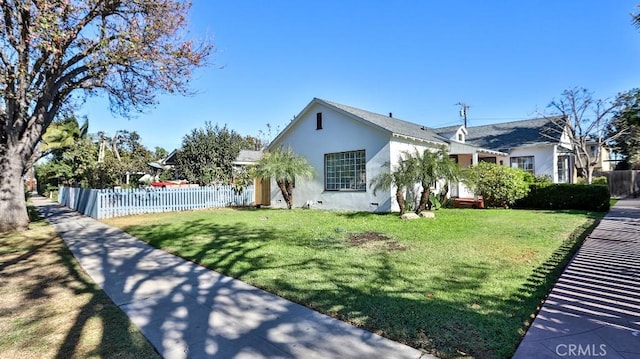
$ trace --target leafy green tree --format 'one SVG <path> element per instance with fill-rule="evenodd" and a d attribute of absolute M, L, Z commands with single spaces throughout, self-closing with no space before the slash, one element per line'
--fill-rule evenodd
<path fill-rule="evenodd" d="M 71 145 L 63 149 L 58 149 L 42 160 L 35 166 L 36 170 L 36 176 L 38 180 L 38 192 L 43 193 L 56 188 L 60 185 L 79 185 L 85 187 L 91 186 L 97 173 L 98 166 L 97 159 L 98 146 L 89 135 L 77 140 Z"/>
<path fill-rule="evenodd" d="M 141 142 L 141 137 L 137 132 L 123 131 L 119 131 L 118 141 L 117 145 L 123 169 L 123 176 L 126 172 L 133 173 L 145 173 L 149 171 L 149 167 L 148 163 L 154 160 L 154 154 L 145 147 Z"/>
<path fill-rule="evenodd" d="M 206 122 L 203 128 L 194 129 L 183 138 L 182 147 L 178 150 L 176 163 L 179 177 L 201 185 L 208 185 L 214 183 L 230 183 L 233 178 L 233 164 L 241 149 L 253 150 L 253 144 L 235 131 L 218 125 L 213 126 L 210 122 Z"/>
<path fill-rule="evenodd" d="M 527 195 L 529 188 L 527 181 L 528 176 L 526 172 L 520 169 L 486 162 L 480 162 L 479 164 L 463 171 L 463 181 L 475 194 L 482 195 L 485 203 L 489 206 L 506 208 L 510 206 L 517 200 L 522 198 Z"/>
<path fill-rule="evenodd" d="M 284 148 L 280 147 L 271 151 L 265 152 L 262 158 L 258 161 L 256 169 L 256 174 L 261 177 L 266 178 L 274 178 L 289 209 L 293 207 L 293 187 L 296 177 L 304 177 L 311 178 L 314 174 L 314 170 L 304 157 L 295 154 L 291 148 Z"/>
<path fill-rule="evenodd" d="M 233 179 L 233 164 L 241 150 L 255 150 L 255 138 L 248 136 L 244 137 L 226 126 L 220 127 L 217 123 L 214 127 L 210 122 L 206 122 L 204 127 L 194 129 L 182 139 L 182 146 L 178 151 L 176 162 L 179 177 L 185 178 L 191 182 L 203 185 L 209 185 L 213 183 L 231 183 Z"/>
<path fill-rule="evenodd" d="M 153 152 L 153 156 L 155 160 L 161 160 L 165 159 L 168 155 L 169 154 L 167 150 L 165 148 L 158 146 L 156 146 Z"/>
<path fill-rule="evenodd" d="M 23 190 L 22 177 L 41 137 L 60 112 L 81 105 L 88 96 L 103 95 L 109 98 L 112 111 L 125 116 L 155 103 L 158 93 L 190 94 L 188 84 L 193 69 L 203 65 L 212 48 L 207 42 L 197 43 L 186 38 L 186 17 L 190 7 L 190 2 L 174 0 L 101 1 L 93 0 L 53 1 L 29 0 L 0 1 L 0 214 L 0 232 L 26 229 L 29 222 Z"/>
<path fill-rule="evenodd" d="M 141 144 L 141 138 L 136 132 L 118 131 L 116 135 L 112 138 L 102 134 L 80 138 L 65 148 L 58 148 L 47 157 L 42 165 L 37 167 L 38 179 L 42 184 L 39 190 L 47 190 L 60 185 L 69 185 L 96 188 L 107 188 L 115 186 L 121 186 L 126 184 L 127 172 L 130 176 L 130 184 L 137 185 L 137 178 L 149 170 L 148 163 L 153 160 L 153 154 Z M 100 154 L 100 147 L 105 150 Z"/>
<path fill-rule="evenodd" d="M 422 189 L 418 206 L 415 211 L 418 214 L 426 209 L 429 205 L 431 194 L 431 186 L 439 180 L 443 180 L 447 182 L 458 180 L 460 172 L 458 164 L 450 158 L 445 147 L 440 147 L 436 152 L 426 149 L 421 152 L 416 149 L 414 152 L 407 152 L 408 171 L 412 174 L 416 182 L 420 184 Z"/>
<path fill-rule="evenodd" d="M 618 165 L 619 169 L 640 169 L 640 89 L 637 88 L 617 95 L 620 106 L 614 114 L 608 129 L 609 136 L 613 137 L 611 144 L 613 150 L 623 156 L 623 162 Z M 618 133 L 618 136 L 613 136 Z"/>
<path fill-rule="evenodd" d="M 76 142 L 88 136 L 88 128 L 89 124 L 87 119 L 81 126 L 78 121 L 78 119 L 72 115 L 66 117 L 61 120 L 55 121 L 49 126 L 43 135 L 37 149 L 37 157 L 40 158 L 45 157 L 55 152 L 63 151 L 74 146 Z"/>
<path fill-rule="evenodd" d="M 410 168 L 409 167 L 409 162 L 400 155 L 399 157 L 398 164 L 392 168 L 390 162 L 386 162 L 382 166 L 384 170 L 373 179 L 370 185 L 373 188 L 375 197 L 377 190 L 387 190 L 395 186 L 395 195 L 400 211 L 400 215 L 403 215 L 406 211 L 405 195 L 404 194 L 408 187 L 413 185 L 415 182 L 415 177 Z M 391 169 L 391 171 L 387 173 L 386 169 Z"/>

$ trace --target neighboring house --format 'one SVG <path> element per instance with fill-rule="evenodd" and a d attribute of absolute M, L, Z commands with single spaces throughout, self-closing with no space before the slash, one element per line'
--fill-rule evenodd
<path fill-rule="evenodd" d="M 586 143 L 588 147 L 589 157 L 594 164 L 593 169 L 594 169 L 594 173 L 599 172 L 606 172 L 614 170 L 616 162 L 612 157 L 612 153 L 607 147 L 601 146 L 599 152 L 598 149 L 599 145 L 597 140 L 586 139 Z M 582 174 L 583 170 L 580 165 L 576 159 L 576 167 L 577 171 L 575 175 Z"/>
<path fill-rule="evenodd" d="M 262 158 L 262 151 L 240 150 L 240 151 L 235 161 L 232 163 L 235 168 L 240 168 L 244 166 L 249 166 L 253 165 Z"/>
<path fill-rule="evenodd" d="M 548 176 L 554 183 L 564 183 L 573 182 L 574 174 L 574 161 L 568 136 L 563 128 L 558 128 L 559 116 L 550 118 L 541 118 L 470 127 L 466 128 L 465 142 L 471 145 L 486 148 L 505 153 L 505 156 L 497 156 L 493 158 L 484 158 L 480 160 L 523 169 L 532 174 L 540 176 Z M 437 133 L 444 135 L 461 126 L 434 129 Z"/>
<path fill-rule="evenodd" d="M 149 179 L 153 181 L 158 181 L 159 177 L 164 170 L 170 170 L 175 169 L 175 161 L 177 153 L 177 150 L 174 149 L 172 152 L 167 155 L 164 159 L 157 161 L 147 163 L 149 167 L 153 169 L 149 172 L 151 172 L 148 176 L 144 176 L 141 180 L 145 180 L 145 181 Z M 174 175 L 174 178 L 177 179 L 177 176 Z"/>

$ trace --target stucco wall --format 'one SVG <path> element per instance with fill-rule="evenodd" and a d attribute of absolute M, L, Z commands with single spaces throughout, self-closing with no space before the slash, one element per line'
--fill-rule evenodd
<path fill-rule="evenodd" d="M 313 208 L 386 212 L 391 210 L 391 190 L 376 191 L 375 197 L 369 185 L 374 177 L 383 170 L 390 170 L 381 166 L 390 160 L 389 133 L 381 129 L 374 128 L 333 109 L 325 107 L 316 103 L 299 115 L 292 125 L 272 146 L 289 146 L 298 154 L 304 156 L 315 169 L 315 177 L 311 179 L 296 179 L 294 194 L 294 207 L 302 207 L 309 200 Z M 367 186 L 365 191 L 326 191 L 324 184 L 324 154 L 351 151 L 365 150 L 366 162 L 366 176 Z M 282 207 L 286 206 L 279 189 L 272 178 L 271 203 L 273 207 Z M 317 112 L 322 112 L 322 130 L 316 130 L 316 116 Z"/>
<path fill-rule="evenodd" d="M 534 156 L 534 171 L 536 175 L 547 175 L 551 177 L 555 183 L 557 180 L 557 169 L 556 146 L 552 145 L 546 145 L 542 146 L 535 146 L 515 148 L 510 151 L 510 158 L 525 156 Z M 510 165 L 510 159 L 504 163 Z"/>
<path fill-rule="evenodd" d="M 421 153 L 426 149 L 433 151 L 438 150 L 434 145 L 430 146 L 423 142 L 418 142 L 411 139 L 399 137 L 393 137 L 390 143 L 391 163 L 393 168 L 395 168 L 399 162 L 401 153 L 404 159 L 408 157 L 404 154 L 407 152 L 413 154 L 417 151 Z M 391 202 L 391 211 L 399 211 L 399 206 L 395 197 L 396 188 L 394 186 L 391 190 L 392 195 Z M 417 184 L 411 190 L 417 198 L 413 198 L 417 201 L 422 190 L 421 185 Z M 409 197 L 405 192 L 405 199 L 410 201 Z"/>

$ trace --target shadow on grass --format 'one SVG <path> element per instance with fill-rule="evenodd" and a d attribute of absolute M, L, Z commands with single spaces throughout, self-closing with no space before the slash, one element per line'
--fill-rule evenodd
<path fill-rule="evenodd" d="M 73 256 L 58 236 L 41 225 L 38 231 L 31 228 L 32 234 L 24 234 L 23 244 L 25 248 L 5 253 L 13 258 L 0 264 L 0 273 L 5 283 L 14 282 L 19 283 L 9 291 L 9 300 L 0 315 L 13 325 L 17 342 L 9 344 L 9 348 L 25 341 L 28 345 L 23 352 L 28 358 L 32 355 L 62 358 L 93 356 L 99 357 L 142 358 L 158 358 L 157 354 L 140 333 L 130 331 L 128 318 L 106 295 L 96 284 L 88 280 L 79 267 Z M 32 222 L 39 222 L 44 220 L 34 206 L 28 206 Z M 13 299 L 20 304 L 15 307 L 9 306 Z M 70 327 L 68 331 L 60 328 Z M 89 322 L 94 323 L 88 327 Z"/>
<path fill-rule="evenodd" d="M 87 293 L 91 295 L 90 300 L 81 308 L 57 353 L 56 358 L 63 359 L 73 357 L 81 337 L 85 331 L 89 321 L 99 318 L 102 326 L 98 332 L 102 334 L 99 339 L 100 343 L 96 351 L 92 355 L 103 357 L 114 357 L 121 356 L 126 357 L 132 355 L 136 357 L 153 358 L 158 357 L 156 352 L 149 350 L 138 350 L 133 354 L 133 348 L 140 347 L 146 339 L 140 335 L 132 336 L 128 326 L 123 327 L 124 323 L 129 324 L 129 319 L 122 311 L 94 282 L 86 280 L 86 274 L 82 274 L 77 262 L 69 250 L 65 247 L 58 249 L 58 254 L 74 282 L 64 281 L 70 284 L 68 288 L 78 295 Z"/>
<path fill-rule="evenodd" d="M 44 221 L 44 220 L 38 211 L 37 207 L 36 207 L 32 205 L 28 205 L 27 207 L 27 211 L 30 223 L 36 223 Z"/>
<path fill-rule="evenodd" d="M 468 356 L 479 358 L 508 358 L 512 356 L 529 324 L 560 275 L 587 236 L 594 230 L 602 216 L 596 214 L 592 225 L 576 229 L 544 263 L 532 271 L 532 276 L 506 300 L 499 296 L 476 294 L 492 274 L 492 266 L 481 262 L 472 265 L 463 262 L 449 263 L 446 271 L 436 278 L 428 285 L 436 293 L 445 291 L 455 295 L 443 299 L 429 292 L 412 291 L 411 278 L 404 278 L 408 286 L 403 290 L 391 291 L 384 287 L 393 280 L 393 256 L 385 252 L 378 253 L 377 267 L 367 269 L 375 271 L 373 284 L 365 288 L 355 286 L 347 276 L 334 275 L 331 280 L 337 289 L 311 290 L 301 294 L 300 289 L 283 280 L 276 281 L 275 286 L 286 295 L 290 293 L 299 297 L 298 302 L 379 334 L 445 358 Z M 328 261 L 316 259 L 311 265 L 327 273 L 335 273 L 337 269 Z M 302 265 L 298 270 L 307 269 Z"/>
<path fill-rule="evenodd" d="M 483 264 L 451 263 L 448 270 L 430 284 L 434 290 L 445 290 L 458 294 L 462 299 L 441 298 L 412 290 L 417 287 L 411 278 L 403 278 L 408 285 L 398 290 L 388 290 L 386 284 L 394 280 L 394 256 L 384 251 L 370 255 L 377 255 L 376 267 L 366 269 L 373 271 L 373 284 L 364 287 L 355 285 L 347 274 L 343 275 L 329 259 L 313 258 L 286 265 L 286 269 L 293 272 L 309 269 L 319 269 L 321 273 L 337 273 L 330 278 L 333 288 L 303 291 L 285 280 L 273 278 L 273 288 L 285 295 L 293 293 L 299 303 L 325 312 L 381 335 L 447 357 L 472 355 L 477 358 L 505 358 L 511 356 L 524 329 L 523 324 L 528 321 L 586 235 L 598 224 L 594 223 L 591 227 L 578 229 L 541 267 L 535 269 L 532 275 L 513 297 L 506 301 L 501 297 L 488 295 L 473 298 L 478 304 L 469 305 L 469 296 L 491 276 L 491 266 Z M 154 294 L 159 304 L 144 314 L 148 320 L 141 326 L 143 331 L 153 336 L 158 327 L 182 328 L 180 333 L 197 333 L 204 338 L 187 348 L 192 355 L 211 355 L 213 350 L 207 343 L 215 342 L 217 354 L 230 357 L 252 350 L 264 350 L 246 339 L 253 335 L 265 337 L 279 326 L 278 318 L 297 310 L 286 304 L 274 303 L 272 298 L 261 299 L 272 304 L 258 313 L 262 320 L 233 337 L 224 336 L 224 330 L 202 330 L 211 326 L 208 309 L 227 303 L 242 308 L 251 289 L 243 287 L 230 287 L 221 276 L 204 289 L 200 287 L 204 273 L 196 266 L 188 267 L 189 272 L 181 271 L 182 265 L 168 257 L 161 268 L 137 270 L 143 274 L 128 284 L 118 278 L 127 278 L 128 268 L 149 260 L 154 252 L 150 247 L 138 247 L 120 264 L 110 259 L 117 251 L 131 249 L 132 244 L 125 239 L 107 245 L 100 242 L 111 229 L 100 227 L 84 235 L 96 239 L 90 248 L 94 257 L 99 259 L 100 272 L 110 274 L 104 281 L 117 305 L 127 306 L 141 296 L 149 296 L 144 282 L 161 273 L 164 277 L 172 278 L 178 283 L 168 291 Z M 221 225 L 205 221 L 193 220 L 180 225 L 162 225 L 131 228 L 152 245 L 172 251 L 172 242 L 177 238 L 191 238 L 174 244 L 181 248 L 189 248 L 189 241 L 197 237 L 198 243 L 191 243 L 194 250 L 181 253 L 185 258 L 234 277 L 242 277 L 256 270 L 275 267 L 269 258 L 253 255 L 265 242 L 278 238 L 277 231 L 251 228 L 244 224 Z M 166 332 L 152 340 L 160 352 L 168 355 L 175 349 L 164 342 L 172 333 Z M 313 348 L 315 342 L 323 339 L 320 331 L 311 336 L 298 338 L 300 348 Z M 81 331 L 94 304 L 90 302 L 79 316 L 72 332 Z M 73 348 L 77 343 L 75 334 L 69 333 L 64 348 Z M 162 305 L 188 311 L 179 315 L 161 310 Z M 194 299 L 203 307 L 192 312 L 186 302 Z M 188 345 L 182 341 L 189 339 L 181 337 L 172 343 L 179 350 Z M 347 218 L 359 218 L 372 213 L 340 213 Z M 209 255 L 214 252 L 218 258 L 212 261 Z M 328 356 L 338 356 L 337 353 L 324 353 Z M 334 246 L 330 239 L 325 245 Z M 63 357 L 62 348 L 57 357 Z"/>
<path fill-rule="evenodd" d="M 237 277 L 247 275 L 250 271 L 268 266 L 269 259 L 264 257 L 256 257 L 251 254 L 261 248 L 264 243 L 276 239 L 276 233 L 269 230 L 251 228 L 242 222 L 229 225 L 214 224 L 207 220 L 193 220 L 182 223 L 178 226 L 171 224 L 160 224 L 152 226 L 131 226 L 124 229 L 128 232 L 134 233 L 152 246 L 180 256 L 183 258 L 211 269 Z M 237 264 L 247 262 L 252 266 L 241 267 Z M 183 250 L 190 247 L 199 249 L 197 251 Z M 192 238 L 197 238 L 197 242 L 189 243 Z M 213 262 L 212 257 L 216 257 L 218 259 Z M 213 251 L 216 256 L 209 256 Z"/>

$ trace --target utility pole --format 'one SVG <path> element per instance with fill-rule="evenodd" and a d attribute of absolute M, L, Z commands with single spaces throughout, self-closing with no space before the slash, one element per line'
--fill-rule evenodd
<path fill-rule="evenodd" d="M 461 106 L 460 111 L 460 117 L 462 117 L 464 121 L 464 126 L 466 129 L 467 125 L 467 116 L 468 110 L 470 107 L 470 106 L 463 102 L 459 102 L 455 104 Z"/>

